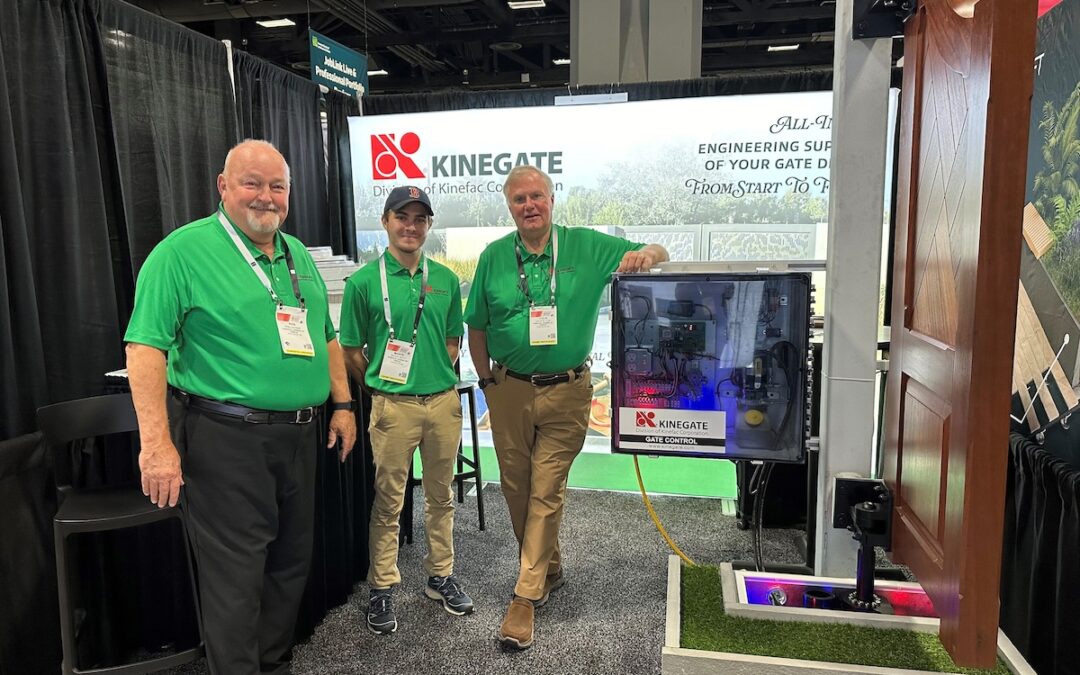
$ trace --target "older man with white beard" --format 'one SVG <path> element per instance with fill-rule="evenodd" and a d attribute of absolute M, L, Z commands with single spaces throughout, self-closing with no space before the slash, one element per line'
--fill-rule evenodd
<path fill-rule="evenodd" d="M 290 175 L 285 159 L 269 142 L 248 140 L 231 149 L 217 181 L 221 202 L 216 213 L 177 229 L 155 247 L 139 273 L 134 309 L 126 335 L 129 378 L 141 435 L 140 469 L 143 491 L 158 507 L 180 503 L 196 557 L 208 662 L 211 674 L 288 672 L 295 621 L 306 582 L 312 548 L 316 429 L 321 404 L 332 398 L 328 448 L 341 440 L 340 459 L 344 462 L 357 435 L 343 357 L 329 316 L 326 289 L 307 250 L 297 239 L 278 230 L 288 214 Z"/>

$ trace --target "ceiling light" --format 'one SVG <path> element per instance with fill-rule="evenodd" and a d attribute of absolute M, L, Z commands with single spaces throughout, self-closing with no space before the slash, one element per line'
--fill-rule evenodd
<path fill-rule="evenodd" d="M 787 51 L 797 50 L 799 48 L 799 44 L 793 44 L 789 45 L 769 45 L 767 49 L 768 52 Z"/>
<path fill-rule="evenodd" d="M 508 0 L 507 4 L 509 8 L 513 10 L 534 9 L 544 8 L 546 4 L 545 0 Z"/>
<path fill-rule="evenodd" d="M 374 76 L 379 76 L 388 75 L 388 71 L 384 69 L 379 69 L 377 70 L 370 70 L 366 73 L 369 77 Z"/>
<path fill-rule="evenodd" d="M 277 28 L 295 26 L 295 22 L 287 18 L 282 18 L 280 19 L 273 19 L 257 20 L 256 23 L 265 28 Z"/>
<path fill-rule="evenodd" d="M 557 66 L 568 65 L 571 63 L 571 59 L 567 58 L 557 58 L 553 59 L 552 63 Z"/>

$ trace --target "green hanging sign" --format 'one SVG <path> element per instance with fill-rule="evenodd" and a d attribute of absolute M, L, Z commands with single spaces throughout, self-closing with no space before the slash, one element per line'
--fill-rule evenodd
<path fill-rule="evenodd" d="M 312 80 L 333 90 L 358 97 L 366 93 L 368 87 L 367 64 L 366 56 L 316 32 L 309 30 L 311 75 Z"/>

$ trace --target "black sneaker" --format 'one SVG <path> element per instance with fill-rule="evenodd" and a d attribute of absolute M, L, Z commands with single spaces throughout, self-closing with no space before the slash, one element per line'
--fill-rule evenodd
<path fill-rule="evenodd" d="M 472 613 L 474 609 L 473 601 L 463 590 L 455 577 L 451 575 L 445 577 L 433 576 L 429 577 L 425 591 L 427 597 L 440 601 L 447 612 L 458 616 Z"/>
<path fill-rule="evenodd" d="M 369 606 L 366 618 L 367 627 L 377 634 L 390 634 L 396 631 L 397 623 L 392 600 L 392 589 L 371 589 L 369 599 Z"/>

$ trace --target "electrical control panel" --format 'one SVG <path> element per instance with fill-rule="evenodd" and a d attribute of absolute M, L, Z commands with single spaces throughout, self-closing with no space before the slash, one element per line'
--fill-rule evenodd
<path fill-rule="evenodd" d="M 654 455 L 673 455 L 787 462 L 803 462 L 807 432 L 808 386 L 812 364 L 808 359 L 811 288 L 809 273 L 763 273 L 624 274 L 615 276 L 612 288 L 612 320 L 613 448 L 615 452 Z"/>

